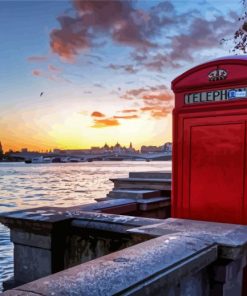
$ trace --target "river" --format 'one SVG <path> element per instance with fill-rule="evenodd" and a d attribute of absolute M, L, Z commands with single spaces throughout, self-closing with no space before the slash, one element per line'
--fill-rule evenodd
<path fill-rule="evenodd" d="M 53 206 L 64 207 L 90 203 L 94 201 L 94 198 L 103 197 L 112 189 L 113 184 L 108 178 L 117 177 L 127 177 L 130 171 L 148 171 L 171 170 L 171 162 L 121 161 L 123 162 L 103 162 L 81 163 L 49 164 L 2 163 L 0 163 L 0 212 L 12 211 L 22 209 L 43 206 Z M 9 232 L 7 228 L 0 224 L 0 292 L 2 287 L 2 282 L 13 275 L 13 246 L 9 239 Z"/>

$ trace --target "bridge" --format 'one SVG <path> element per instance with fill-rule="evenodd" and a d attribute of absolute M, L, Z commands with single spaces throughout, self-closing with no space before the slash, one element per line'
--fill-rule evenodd
<path fill-rule="evenodd" d="M 18 153 L 10 153 L 9 156 L 13 158 L 23 160 L 23 161 L 34 158 L 43 156 L 45 158 L 49 158 L 72 159 L 80 161 L 106 160 L 148 160 L 146 161 L 153 160 L 170 160 L 172 154 L 169 152 L 147 153 L 142 154 L 138 153 L 109 153 L 87 154 L 69 154 L 49 153 L 27 152 L 20 152 Z"/>

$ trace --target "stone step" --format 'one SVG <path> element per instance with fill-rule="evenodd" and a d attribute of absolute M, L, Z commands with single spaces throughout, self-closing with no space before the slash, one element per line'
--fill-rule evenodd
<path fill-rule="evenodd" d="M 114 189 L 138 189 L 142 190 L 146 189 L 163 190 L 171 190 L 171 179 L 153 179 L 135 178 L 115 178 L 110 180 L 115 183 L 114 184 Z"/>
<path fill-rule="evenodd" d="M 107 197 L 114 198 L 123 198 L 140 199 L 153 198 L 160 197 L 161 195 L 161 191 L 159 190 L 140 190 L 136 189 L 132 190 L 124 189 L 117 189 L 113 190 L 107 194 Z"/>
<path fill-rule="evenodd" d="M 129 174 L 129 178 L 136 178 L 153 179 L 170 179 L 172 178 L 172 174 L 171 171 L 151 171 L 147 172 L 130 172 Z"/>
<path fill-rule="evenodd" d="M 138 200 L 137 199 L 138 206 L 139 204 L 139 209 L 142 211 L 148 211 L 153 210 L 159 208 L 166 207 L 170 207 L 171 205 L 171 199 L 168 197 L 159 197 L 155 198 L 149 199 L 142 200 L 144 199 Z"/>

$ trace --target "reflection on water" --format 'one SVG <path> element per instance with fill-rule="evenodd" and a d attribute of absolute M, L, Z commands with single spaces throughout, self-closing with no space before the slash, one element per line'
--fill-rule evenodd
<path fill-rule="evenodd" d="M 104 197 L 112 188 L 112 183 L 108 178 L 115 177 L 126 177 L 130 171 L 153 171 L 171 169 L 171 162 L 143 162 L 137 161 L 127 162 L 102 162 L 63 164 L 35 164 L 13 163 L 0 163 L 0 212 L 10 211 L 27 208 L 43 206 L 54 206 L 59 207 L 71 206 L 93 202 L 95 198 Z M 9 240 L 9 230 L 0 224 L 0 292 L 1 290 L 1 283 L 12 275 L 13 271 L 13 254 L 12 245 Z"/>

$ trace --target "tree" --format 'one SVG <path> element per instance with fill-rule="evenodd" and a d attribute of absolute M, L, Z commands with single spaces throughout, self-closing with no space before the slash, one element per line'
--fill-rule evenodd
<path fill-rule="evenodd" d="M 4 159 L 3 158 L 3 154 L 4 156 L 2 145 L 0 141 L 0 160 Z"/>
<path fill-rule="evenodd" d="M 242 4 L 244 9 L 243 15 L 239 17 L 240 24 L 239 28 L 235 31 L 233 40 L 234 44 L 233 50 L 231 50 L 235 53 L 239 53 L 238 52 L 246 54 L 247 52 L 247 0 L 242 0 Z"/>

